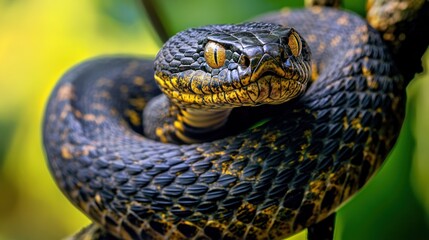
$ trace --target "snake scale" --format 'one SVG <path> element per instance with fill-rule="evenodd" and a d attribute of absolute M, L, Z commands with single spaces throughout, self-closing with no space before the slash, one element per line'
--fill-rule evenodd
<path fill-rule="evenodd" d="M 268 15 L 259 20 L 293 27 L 304 37 L 301 52 L 290 49 L 293 55 L 309 57 L 309 53 L 303 50 L 307 42 L 311 50 L 311 78 L 308 89 L 300 98 L 273 106 L 232 110 L 231 119 L 244 126 L 239 133 L 193 144 L 163 143 L 143 137 L 142 112 L 149 101 L 161 93 L 155 82 L 152 62 L 137 57 L 105 57 L 84 62 L 68 72 L 54 89 L 46 109 L 43 137 L 50 168 L 61 190 L 80 209 L 95 222 L 105 236 L 127 239 L 283 239 L 325 219 L 362 187 L 380 166 L 395 142 L 404 116 L 406 83 L 396 69 L 387 48 L 378 34 L 363 19 L 351 13 L 321 7 Z M 205 69 L 203 54 L 177 61 L 163 62 L 165 69 L 189 70 L 191 65 L 196 69 Z M 246 112 L 268 118 L 263 123 L 248 128 Z M 224 30 L 217 34 L 215 26 L 207 27 L 218 37 L 211 37 L 212 42 L 228 39 L 233 46 L 235 43 L 225 35 L 231 34 Z M 255 40 L 256 37 L 262 45 L 267 40 L 254 33 L 252 41 L 242 40 L 237 48 Z M 186 45 L 182 53 L 201 46 Z M 182 39 L 198 39 L 198 33 Z M 238 58 L 227 61 L 237 67 Z M 243 64 L 253 70 L 254 61 Z M 195 41 L 199 43 L 207 43 L 207 40 Z M 291 69 L 299 68 L 289 63 Z"/>

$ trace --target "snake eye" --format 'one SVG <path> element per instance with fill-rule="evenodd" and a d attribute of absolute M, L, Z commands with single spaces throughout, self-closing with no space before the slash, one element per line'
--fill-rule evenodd
<path fill-rule="evenodd" d="M 300 37 L 296 32 L 292 32 L 290 36 L 289 35 L 288 44 L 289 46 L 293 55 L 296 57 L 301 53 L 302 45 L 302 43 Z"/>
<path fill-rule="evenodd" d="M 206 45 L 205 47 L 204 54 L 205 59 L 207 63 L 210 67 L 215 69 L 219 68 L 224 65 L 226 56 L 225 52 L 225 48 L 221 45 L 215 42 L 209 41 Z"/>

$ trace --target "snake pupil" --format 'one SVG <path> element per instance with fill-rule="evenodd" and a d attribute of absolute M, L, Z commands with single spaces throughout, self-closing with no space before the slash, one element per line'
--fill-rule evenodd
<path fill-rule="evenodd" d="M 218 48 L 215 48 L 213 52 L 214 56 L 215 65 L 218 66 L 219 65 L 218 60 Z"/>

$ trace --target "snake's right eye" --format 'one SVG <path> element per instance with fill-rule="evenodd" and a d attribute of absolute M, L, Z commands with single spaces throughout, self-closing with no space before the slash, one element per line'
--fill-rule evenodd
<path fill-rule="evenodd" d="M 225 49 L 221 44 L 214 42 L 210 41 L 205 45 L 204 55 L 206 62 L 210 67 L 215 69 L 219 68 L 224 65 L 226 57 Z"/>

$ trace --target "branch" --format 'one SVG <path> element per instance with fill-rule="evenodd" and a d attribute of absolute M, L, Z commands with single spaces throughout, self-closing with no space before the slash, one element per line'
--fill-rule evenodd
<path fill-rule="evenodd" d="M 160 16 L 163 14 L 160 14 L 161 10 L 159 6 L 156 4 L 156 0 L 141 0 L 141 2 L 149 19 L 159 38 L 162 42 L 166 42 L 169 38 L 170 37 L 166 30 L 166 28 L 162 21 Z"/>
<path fill-rule="evenodd" d="M 415 74 L 423 71 L 421 59 L 429 45 L 429 32 L 427 29 L 427 24 L 429 21 L 429 0 L 423 0 L 403 1 L 395 0 L 375 0 L 369 2 L 368 9 L 367 19 L 371 26 L 378 30 L 389 47 L 399 69 L 404 76 L 407 82 L 411 81 Z"/>

